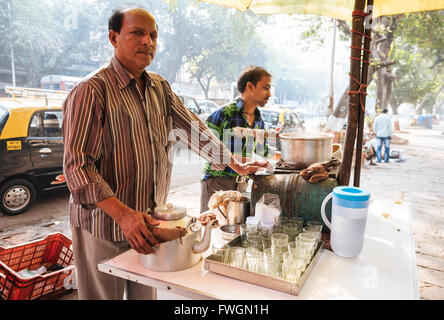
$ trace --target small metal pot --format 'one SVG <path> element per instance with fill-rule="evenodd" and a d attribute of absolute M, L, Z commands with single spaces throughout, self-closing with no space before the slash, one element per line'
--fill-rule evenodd
<path fill-rule="evenodd" d="M 242 201 L 237 202 L 233 201 L 229 201 L 226 207 L 217 207 L 222 214 L 227 220 L 227 224 L 232 225 L 237 224 L 241 224 L 245 223 L 246 219 L 250 214 L 250 203 L 249 199 L 244 197 Z"/>
<path fill-rule="evenodd" d="M 329 161 L 331 160 L 332 154 L 333 135 L 325 133 L 284 133 L 280 135 L 281 149 L 281 159 L 288 163 L 307 167 L 313 163 Z"/>

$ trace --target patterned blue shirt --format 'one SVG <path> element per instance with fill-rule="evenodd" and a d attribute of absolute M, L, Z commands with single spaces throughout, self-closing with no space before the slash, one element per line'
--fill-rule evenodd
<path fill-rule="evenodd" d="M 264 145 L 262 145 L 256 142 L 253 136 L 249 136 L 242 138 L 236 136 L 233 132 L 232 128 L 238 127 L 249 128 L 248 121 L 243 113 L 244 109 L 243 101 L 237 97 L 234 101 L 220 108 L 209 116 L 206 122 L 207 125 L 231 151 L 232 153 L 246 157 L 252 157 L 253 152 L 254 152 L 263 156 L 268 156 L 268 144 L 266 138 Z M 233 170 L 227 166 L 223 171 L 211 170 L 211 163 L 206 163 L 203 174 L 202 182 L 210 177 L 223 176 L 229 176 L 233 177 L 240 176 Z M 254 112 L 255 113 L 255 117 L 252 129 L 264 129 L 264 122 L 257 107 Z"/>

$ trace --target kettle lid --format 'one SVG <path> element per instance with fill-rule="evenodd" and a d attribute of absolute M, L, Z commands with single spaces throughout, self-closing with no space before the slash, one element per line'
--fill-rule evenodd
<path fill-rule="evenodd" d="M 183 219 L 186 215 L 186 209 L 185 207 L 175 206 L 169 203 L 169 204 L 159 206 L 154 209 L 154 213 L 152 215 L 154 218 L 162 220 L 178 220 Z"/>

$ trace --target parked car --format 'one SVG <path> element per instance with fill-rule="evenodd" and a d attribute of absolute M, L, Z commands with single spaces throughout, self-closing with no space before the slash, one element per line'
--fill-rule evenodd
<path fill-rule="evenodd" d="M 210 114 L 200 107 L 199 106 L 196 100 L 191 96 L 179 93 L 176 93 L 182 102 L 186 106 L 194 113 L 203 121 L 205 122 L 208 117 Z"/>
<path fill-rule="evenodd" d="M 66 183 L 63 174 L 63 154 L 62 119 L 62 107 L 54 108 L 28 106 L 7 100 L 0 101 L 0 211 L 7 215 L 15 215 L 24 212 L 31 206 L 40 191 L 66 187 Z"/>
<path fill-rule="evenodd" d="M 199 108 L 200 107 L 207 113 L 211 114 L 217 110 L 219 109 L 219 107 L 214 101 L 208 100 L 202 100 L 198 101 Z"/>
<path fill-rule="evenodd" d="M 275 129 L 276 133 L 280 133 L 289 132 L 297 130 L 305 130 L 304 122 L 301 118 L 296 111 L 283 107 L 265 107 L 260 109 L 261 114 L 264 121 L 265 129 L 267 130 L 271 129 Z M 280 150 L 280 139 L 269 139 L 269 144 L 272 146 L 276 146 L 277 150 Z"/>

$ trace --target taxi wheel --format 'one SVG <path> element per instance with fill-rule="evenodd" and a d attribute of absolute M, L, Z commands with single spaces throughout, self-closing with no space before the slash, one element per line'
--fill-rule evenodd
<path fill-rule="evenodd" d="M 11 216 L 19 214 L 27 210 L 31 205 L 34 201 L 36 197 L 36 189 L 34 185 L 27 180 L 23 179 L 13 179 L 3 184 L 0 189 L 0 211 L 7 215 Z"/>

